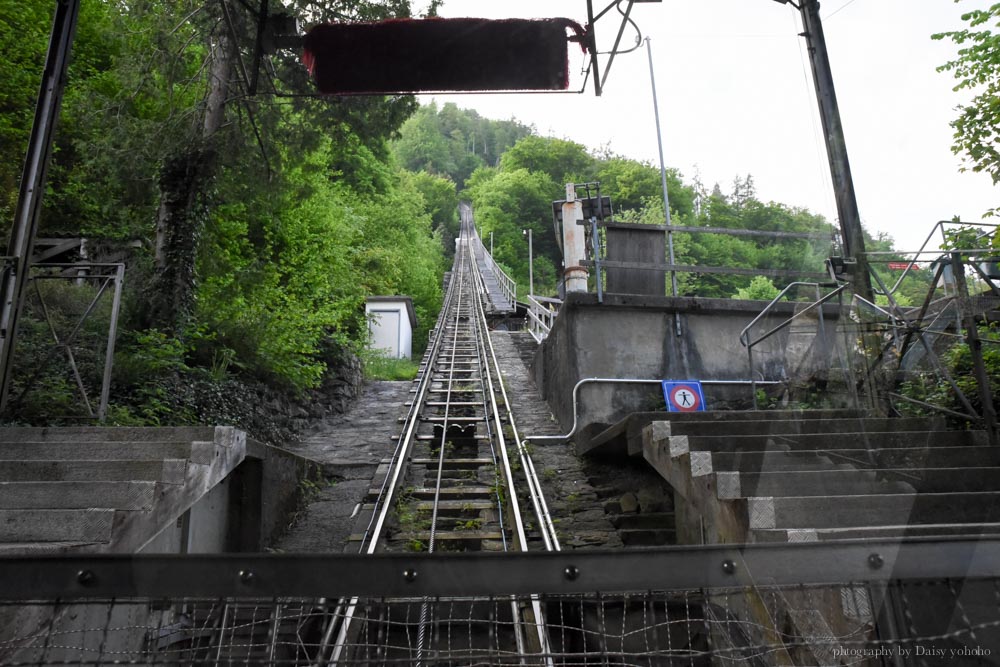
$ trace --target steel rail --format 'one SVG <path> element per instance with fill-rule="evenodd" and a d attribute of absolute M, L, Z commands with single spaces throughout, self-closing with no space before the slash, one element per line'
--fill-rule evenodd
<path fill-rule="evenodd" d="M 459 266 L 459 288 L 453 323 L 452 341 L 448 371 L 447 391 L 445 401 L 439 448 L 438 465 L 436 475 L 428 548 L 428 553 L 434 553 L 445 459 L 446 458 L 449 420 L 454 389 L 454 381 L 459 335 L 462 330 L 462 311 L 464 291 L 463 287 L 466 280 L 466 271 L 464 265 L 468 257 L 464 253 L 456 262 Z M 421 604 L 416 649 L 416 667 L 423 667 L 424 655 L 426 648 L 427 627 L 430 610 L 429 601 L 425 599 Z M 447 334 L 446 328 L 442 333 Z"/>
<path fill-rule="evenodd" d="M 518 537 L 518 545 L 521 551 L 528 551 L 528 544 L 520 509 L 514 477 L 507 451 L 507 445 L 503 430 L 489 361 L 492 360 L 507 413 L 508 422 L 511 426 L 529 488 L 529 492 L 547 552 L 559 549 L 558 542 L 555 538 L 555 528 L 548 519 L 546 506 L 545 514 L 541 511 L 536 493 L 540 493 L 541 489 L 535 489 L 531 482 L 534 472 L 534 466 L 525 466 L 526 451 L 518 438 L 514 418 L 503 382 L 503 378 L 486 321 L 486 313 L 483 307 L 483 296 L 485 289 L 476 292 L 477 321 L 481 327 L 479 338 L 485 354 L 488 345 L 490 358 L 483 367 L 486 374 L 484 384 L 489 387 L 490 398 L 497 434 L 497 447 L 500 451 L 503 464 L 503 474 L 507 483 L 510 507 Z M 524 619 L 533 625 L 538 643 L 538 651 L 543 657 L 544 667 L 553 667 L 552 647 L 540 598 L 536 595 L 531 595 L 531 618 Z M 474 273 L 479 274 L 478 264 L 473 262 L 472 269 Z"/>
<path fill-rule="evenodd" d="M 429 386 L 433 380 L 433 366 L 442 343 L 445 324 L 456 291 L 454 286 L 459 283 L 453 274 L 435 328 L 432 332 L 432 341 L 424 355 L 416 396 L 412 402 L 405 418 L 401 436 L 391 457 L 390 472 L 383 481 L 370 521 L 363 536 L 359 552 L 370 555 L 375 553 L 392 506 L 392 501 L 405 473 L 419 419 L 419 413 Z M 346 647 L 359 599 L 355 597 L 350 600 L 341 600 L 338 604 L 337 613 L 332 614 L 318 653 L 317 665 L 335 665 L 339 662 Z M 325 653 L 335 631 L 337 635 L 330 661 L 326 662 Z M 342 619 L 339 611 L 344 608 Z"/>
<path fill-rule="evenodd" d="M 508 452 L 502 419 L 508 419 L 527 483 L 526 490 L 538 518 L 539 532 L 547 550 L 559 550 L 558 539 L 541 491 L 540 480 L 517 431 L 488 328 L 485 303 L 490 294 L 475 254 L 477 241 L 468 222 L 464 224 L 448 289 L 428 350 L 422 362 L 418 388 L 404 422 L 403 432 L 390 460 L 390 467 L 379 491 L 371 519 L 364 534 L 360 551 L 371 555 L 380 549 L 387 524 L 417 443 L 430 437 L 417 435 L 420 423 L 431 422 L 441 435 L 433 438 L 439 447 L 431 508 L 428 554 L 436 551 L 450 428 L 455 423 L 483 422 L 495 476 L 505 484 L 495 489 L 501 535 L 505 551 L 511 547 L 506 534 L 510 531 L 518 551 L 528 551 L 528 537 L 521 511 L 518 485 Z M 352 637 L 361 629 L 353 630 L 360 600 L 342 598 L 330 618 L 316 665 L 333 665 L 349 657 Z M 529 603 L 511 601 L 511 611 L 515 619 L 513 639 L 523 654 L 527 645 L 524 630 L 533 627 L 532 650 L 544 656 L 552 651 L 540 599 L 534 596 Z M 483 413 L 475 417 L 455 413 L 458 380 L 476 385 L 482 401 L 460 401 L 464 406 Z M 430 618 L 429 605 L 423 604 L 417 638 L 417 665 L 428 659 Z M 445 393 L 444 399 L 430 400 L 430 393 Z M 456 379 L 460 372 L 470 376 Z M 501 407 L 497 387 L 504 402 Z"/>
<path fill-rule="evenodd" d="M 483 343 L 488 349 L 493 365 L 497 370 L 497 379 L 506 412 L 505 416 L 510 426 L 514 442 L 528 487 L 528 491 L 542 538 L 547 551 L 559 551 L 561 547 L 541 487 L 540 481 L 532 461 L 520 437 L 510 404 L 505 385 L 488 328 L 483 333 Z M 479 307 L 481 316 L 485 324 L 485 314 L 480 300 Z M 506 453 L 505 445 L 502 450 Z"/>
<path fill-rule="evenodd" d="M 500 485 L 496 481 L 497 471 L 501 470 L 501 459 L 497 454 L 498 450 L 505 452 L 502 428 L 494 429 L 490 422 L 489 415 L 497 413 L 497 406 L 493 395 L 486 392 L 484 378 L 490 378 L 486 349 L 483 341 L 489 330 L 482 305 L 483 296 L 488 294 L 485 280 L 479 271 L 474 249 L 470 245 L 468 252 L 470 261 L 472 290 L 474 306 L 476 337 L 480 376 L 483 388 L 481 402 L 484 418 L 483 422 L 487 433 L 494 473 L 494 495 L 496 502 L 504 552 L 508 552 L 512 549 L 506 535 L 507 527 L 504 518 L 510 502 L 505 502 Z M 515 622 L 513 628 L 516 647 L 518 652 L 523 655 L 528 653 L 528 643 L 521 623 Z M 510 601 L 512 619 L 518 619 L 522 616 L 518 601 L 512 597 Z M 547 634 L 536 628 L 540 648 L 550 646 L 546 642 Z M 513 512 L 515 525 L 524 529 L 519 512 Z M 508 464 L 503 474 L 504 480 L 511 479 L 512 472 Z M 466 231 L 474 235 L 474 226 L 470 225 Z M 526 551 L 526 543 L 519 545 L 522 551 Z M 488 384 L 492 389 L 492 381 Z"/>

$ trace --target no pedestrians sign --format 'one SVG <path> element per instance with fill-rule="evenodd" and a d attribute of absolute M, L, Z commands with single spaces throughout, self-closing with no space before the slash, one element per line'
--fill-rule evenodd
<path fill-rule="evenodd" d="M 693 412 L 706 410 L 702 387 L 700 381 L 670 381 L 666 380 L 661 383 L 668 412 Z"/>

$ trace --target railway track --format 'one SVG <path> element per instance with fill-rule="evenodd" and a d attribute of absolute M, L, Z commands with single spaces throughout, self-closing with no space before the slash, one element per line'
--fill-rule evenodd
<path fill-rule="evenodd" d="M 359 553 L 560 550 L 559 541 L 531 457 L 521 441 L 509 404 L 490 336 L 487 315 L 491 309 L 490 290 L 476 262 L 475 253 L 482 248 L 469 216 L 465 216 L 445 299 L 413 389 L 413 397 L 394 452 L 377 487 L 371 490 L 371 517 L 358 545 Z M 338 601 L 324 630 L 317 664 L 412 659 L 414 664 L 440 664 L 432 657 L 442 652 L 455 657 L 455 637 L 443 631 L 439 608 L 423 601 L 417 622 L 393 622 L 389 603 L 377 609 L 356 599 Z M 469 600 L 456 613 L 463 618 L 463 642 L 473 654 L 494 649 L 500 654 L 550 653 L 542 606 L 536 599 L 500 606 Z"/>

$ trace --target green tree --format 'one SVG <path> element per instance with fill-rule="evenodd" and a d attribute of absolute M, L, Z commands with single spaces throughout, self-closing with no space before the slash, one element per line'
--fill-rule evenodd
<path fill-rule="evenodd" d="M 771 301 L 781 292 L 767 276 L 757 276 L 752 279 L 747 287 L 738 289 L 736 293 L 730 298 L 744 300 L 758 300 Z"/>
<path fill-rule="evenodd" d="M 476 222 L 485 241 L 493 233 L 494 255 L 498 262 L 512 270 L 519 286 L 528 286 L 528 248 L 522 232 L 527 229 L 532 229 L 535 261 L 535 284 L 537 293 L 544 293 L 555 289 L 555 267 L 561 265 L 561 257 L 552 223 L 551 201 L 559 198 L 560 189 L 547 174 L 523 169 L 505 170 L 501 167 L 500 171 L 482 170 L 475 172 L 470 180 L 474 185 L 465 192 L 472 200 Z"/>
<path fill-rule="evenodd" d="M 566 140 L 530 135 L 521 139 L 503 154 L 500 159 L 500 167 L 502 171 L 512 171 L 522 169 L 532 172 L 544 173 L 554 182 L 561 186 L 571 182 L 586 182 L 596 180 L 596 162 L 582 145 Z"/>
<path fill-rule="evenodd" d="M 401 176 L 408 189 L 418 192 L 422 196 L 427 212 L 431 216 L 433 232 L 440 237 L 443 249 L 446 255 L 450 256 L 454 254 L 454 242 L 459 233 L 458 206 L 458 197 L 455 183 L 449 177 L 433 175 L 423 170 L 417 173 L 403 172 Z"/>
<path fill-rule="evenodd" d="M 954 153 L 965 155 L 965 169 L 988 174 L 996 185 L 1000 182 L 1000 64 L 1000 34 L 993 31 L 1000 26 L 1000 3 L 994 3 L 989 8 L 972 10 L 962 14 L 962 20 L 968 22 L 968 28 L 932 35 L 935 40 L 950 39 L 959 47 L 957 58 L 939 67 L 939 71 L 951 72 L 958 81 L 955 91 L 968 91 L 974 95 L 970 103 L 958 106 L 959 116 L 951 124 L 954 129 Z M 994 208 L 989 212 L 994 215 L 998 209 Z"/>
<path fill-rule="evenodd" d="M 5 229 L 12 217 L 18 191 L 18 185 L 24 160 L 24 150 L 27 144 L 45 56 L 48 33 L 52 18 L 53 2 L 7 2 L 0 7 L 0 78 L 4 83 L 0 90 L 0 218 Z"/>

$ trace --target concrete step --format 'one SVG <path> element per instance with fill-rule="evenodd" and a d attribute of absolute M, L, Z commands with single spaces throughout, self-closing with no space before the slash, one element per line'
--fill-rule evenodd
<path fill-rule="evenodd" d="M 839 528 L 900 525 L 943 524 L 959 518 L 966 523 L 988 523 L 1000 520 L 1000 492 L 978 493 L 906 494 L 892 494 L 826 497 L 760 497 L 747 499 L 747 510 L 750 529 Z"/>
<path fill-rule="evenodd" d="M 115 513 L 113 509 L 93 508 L 95 509 L 46 509 L 0 510 L 0 542 L 8 543 L 63 542 L 110 542 Z"/>
<path fill-rule="evenodd" d="M 37 442 L 53 439 L 70 440 L 80 442 L 111 441 L 194 440 L 211 440 L 215 438 L 216 428 L 199 426 L 185 427 L 81 427 L 0 427 L 0 443 L 10 443 Z"/>
<path fill-rule="evenodd" d="M 894 493 L 913 493 L 916 489 L 902 481 L 886 481 L 877 479 L 874 471 L 847 469 L 832 469 L 826 470 L 769 471 L 749 472 L 722 471 L 716 473 L 716 491 L 719 499 L 726 500 L 758 496 L 828 496 Z M 1000 479 L 996 484 L 1000 488 Z"/>
<path fill-rule="evenodd" d="M 973 467 L 959 468 L 955 467 L 914 469 L 880 469 L 876 472 L 880 478 L 888 480 L 899 480 L 914 488 L 917 492 L 928 493 L 991 491 L 1000 491 L 1000 467 Z"/>
<path fill-rule="evenodd" d="M 147 461 L 120 460 L 78 461 L 48 460 L 26 461 L 0 461 L 0 481 L 16 482 L 29 481 L 158 481 L 168 484 L 180 484 L 184 482 L 187 465 L 187 459 L 166 459 Z"/>
<path fill-rule="evenodd" d="M 215 444 L 210 441 L 157 441 L 139 442 L 135 441 L 115 442 L 94 441 L 90 442 L 28 442 L 0 444 L 0 461 L 83 460 L 122 460 L 151 461 L 169 459 L 189 459 L 195 463 L 207 464 L 212 462 L 215 457 Z"/>
<path fill-rule="evenodd" d="M 700 436 L 680 435 L 670 436 L 672 451 L 701 451 L 728 452 L 777 450 L 788 451 L 831 451 L 845 449 L 859 450 L 872 449 L 939 448 L 982 446 L 989 444 L 984 431 L 956 431 L 936 432 L 918 431 L 914 432 L 781 434 L 735 435 Z"/>
<path fill-rule="evenodd" d="M 1000 538 L 1000 521 L 988 523 L 959 523 L 883 525 L 879 526 L 838 528 L 775 529 L 757 530 L 753 531 L 753 539 L 758 542 L 806 542 L 871 539 L 876 540 L 939 537 L 960 537 L 967 536 Z"/>
<path fill-rule="evenodd" d="M 675 421 L 668 419 L 669 435 L 708 436 L 717 435 L 739 435 L 744 436 L 759 435 L 862 433 L 913 432 L 943 431 L 946 425 L 943 419 L 911 418 L 842 418 L 820 419 L 774 420 L 752 420 L 727 422 L 709 421 Z"/>
<path fill-rule="evenodd" d="M 578 454 L 596 454 L 616 456 L 642 456 L 642 431 L 651 424 L 656 424 L 660 434 L 666 436 L 686 433 L 686 428 L 703 429 L 710 433 L 718 433 L 721 428 L 723 432 L 742 433 L 735 423 L 774 424 L 777 429 L 794 429 L 790 425 L 827 420 L 858 420 L 864 418 L 864 413 L 854 410 L 790 410 L 786 411 L 718 411 L 687 413 L 671 413 L 662 411 L 633 413 L 590 438 L 577 437 L 576 450 Z M 814 432 L 820 427 L 808 426 L 798 426 L 801 432 Z"/>
<path fill-rule="evenodd" d="M 123 510 L 145 510 L 151 508 L 156 499 L 157 483 L 149 481 L 135 481 L 113 482 L 102 481 L 88 482 L 76 481 L 30 482 L 0 482 L 0 509 L 82 509 L 96 507 L 107 507 Z"/>
<path fill-rule="evenodd" d="M 722 471 L 733 471 L 742 473 L 768 471 L 820 471 L 837 469 L 837 465 L 829 458 L 812 453 L 787 453 L 780 451 L 714 452 L 692 451 L 688 454 L 692 476 L 697 477 Z M 850 469 L 849 465 L 841 463 L 841 469 Z"/>
<path fill-rule="evenodd" d="M 802 452 L 763 451 L 717 452 L 690 451 L 692 469 L 696 470 L 709 464 L 708 471 L 760 472 L 782 470 L 823 470 L 838 465 L 860 469 L 899 468 L 921 469 L 926 468 L 957 467 L 979 468 L 996 466 L 1000 461 L 1000 453 L 987 446 L 966 447 L 955 446 L 942 448 L 854 449 L 843 449 Z"/>
<path fill-rule="evenodd" d="M 988 445 L 981 446 L 957 446 L 938 448 L 882 448 L 871 451 L 879 468 L 900 468 L 925 469 L 953 467 L 958 468 L 979 468 L 1000 466 L 1000 452 Z M 872 467 L 866 450 L 836 450 L 825 453 L 834 460 L 849 460 L 858 467 L 868 468 Z"/>
<path fill-rule="evenodd" d="M 667 419 L 672 422 L 705 421 L 713 422 L 752 421 L 766 420 L 771 421 L 818 419 L 833 419 L 858 418 L 866 416 L 865 412 L 851 409 L 818 409 L 814 410 L 758 410 L 736 411 L 711 411 L 684 413 L 655 412 L 651 413 L 636 413 L 644 415 L 657 415 L 660 420 Z"/>

